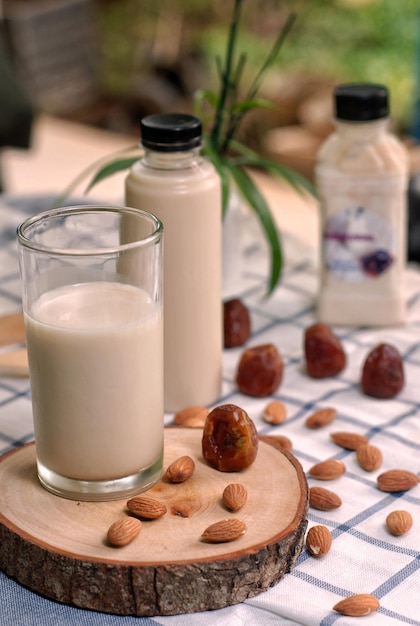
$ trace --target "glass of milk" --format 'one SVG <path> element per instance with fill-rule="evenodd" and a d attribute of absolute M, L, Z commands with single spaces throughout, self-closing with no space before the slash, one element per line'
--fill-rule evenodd
<path fill-rule="evenodd" d="M 123 498 L 149 488 L 160 478 L 163 458 L 163 352 L 162 307 L 162 223 L 150 213 L 125 207 L 76 206 L 47 211 L 28 219 L 18 227 L 17 235 L 22 283 L 23 307 L 29 364 L 38 476 L 43 486 L 55 494 L 72 499 L 99 501 Z"/>

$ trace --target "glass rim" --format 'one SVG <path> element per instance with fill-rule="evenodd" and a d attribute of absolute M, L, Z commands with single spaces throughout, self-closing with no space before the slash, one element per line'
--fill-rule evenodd
<path fill-rule="evenodd" d="M 125 206 L 97 204 L 86 204 L 61 207 L 45 210 L 24 220 L 17 228 L 16 232 L 18 241 L 21 246 L 32 250 L 58 256 L 67 256 L 71 257 L 109 255 L 145 247 L 157 241 L 162 237 L 163 231 L 163 224 L 156 216 L 149 212 L 131 207 Z M 25 230 L 36 223 L 51 217 L 55 218 L 72 214 L 76 215 L 82 213 L 125 213 L 145 218 L 154 226 L 154 230 L 150 234 L 143 238 L 131 242 L 110 246 L 83 249 L 61 248 L 47 245 L 33 241 L 25 235 Z"/>

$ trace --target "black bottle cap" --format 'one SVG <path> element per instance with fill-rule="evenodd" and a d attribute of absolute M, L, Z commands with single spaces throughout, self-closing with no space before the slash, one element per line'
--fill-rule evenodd
<path fill-rule="evenodd" d="M 361 121 L 369 121 L 384 118 L 389 115 L 389 97 L 387 87 L 378 84 L 360 83 L 338 85 L 334 92 L 335 100 L 335 115 L 338 120 Z"/>
<path fill-rule="evenodd" d="M 167 113 L 151 115 L 143 118 L 141 122 L 141 141 L 143 146 L 159 152 L 187 151 L 201 146 L 202 127 L 200 119 L 192 115 L 179 113 Z"/>

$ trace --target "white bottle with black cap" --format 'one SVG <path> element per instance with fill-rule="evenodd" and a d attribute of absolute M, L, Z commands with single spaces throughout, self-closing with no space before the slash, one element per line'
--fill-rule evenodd
<path fill-rule="evenodd" d="M 223 341 L 221 275 L 221 186 L 220 179 L 212 164 L 200 155 L 202 129 L 200 120 L 194 116 L 174 113 L 148 116 L 141 121 L 141 138 L 145 156 L 133 166 L 126 180 L 126 205 L 151 212 L 163 222 L 164 230 L 164 365 L 165 411 L 173 412 L 192 405 L 210 405 L 219 398 L 221 388 L 222 354 Z"/>
<path fill-rule="evenodd" d="M 402 324 L 405 318 L 404 272 L 406 263 L 406 210 L 408 175 L 408 156 L 402 144 L 388 129 L 389 119 L 389 95 L 386 87 L 374 84 L 345 84 L 337 87 L 334 94 L 336 131 L 325 141 L 318 153 L 315 174 L 321 209 L 321 273 L 318 303 L 318 319 L 324 323 L 354 326 L 380 326 Z"/>

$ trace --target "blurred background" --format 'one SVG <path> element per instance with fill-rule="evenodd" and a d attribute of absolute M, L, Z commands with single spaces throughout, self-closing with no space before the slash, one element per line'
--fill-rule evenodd
<path fill-rule="evenodd" d="M 4 42 L 21 90 L 29 104 L 22 107 L 19 129 L 42 116 L 73 122 L 138 140 L 140 119 L 146 114 L 167 111 L 192 111 L 193 95 L 200 88 L 217 89 L 216 57 L 223 57 L 234 3 L 229 0 L 0 0 Z M 412 148 L 412 161 L 417 161 L 416 143 L 420 136 L 419 78 L 420 70 L 420 17 L 418 0 L 245 0 L 240 30 L 240 47 L 248 55 L 243 85 L 253 78 L 290 12 L 298 15 L 275 64 L 263 84 L 261 96 L 268 98 L 276 105 L 273 109 L 249 113 L 241 131 L 241 139 L 259 151 L 290 165 L 311 179 L 316 151 L 331 128 L 332 90 L 335 83 L 347 81 L 371 81 L 385 83 L 390 88 L 393 128 Z M 0 138 L 0 145 L 31 149 L 30 130 L 25 138 Z M 0 86 L 5 84 L 5 77 L 0 75 Z M 0 90 L 0 119 L 3 109 Z"/>

